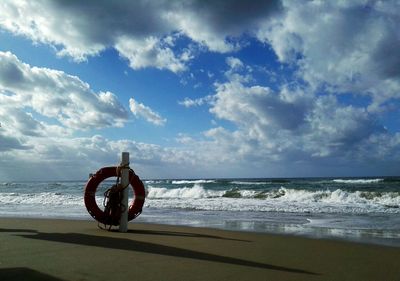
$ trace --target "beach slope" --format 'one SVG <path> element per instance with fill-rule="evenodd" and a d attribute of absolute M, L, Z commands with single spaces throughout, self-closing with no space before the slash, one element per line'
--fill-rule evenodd
<path fill-rule="evenodd" d="M 299 237 L 228 231 L 210 229 L 130 223 L 128 233 L 109 232 L 98 229 L 96 222 L 86 221 L 0 218 L 0 280 L 116 280 L 278 280 L 398 280 L 400 273 L 400 248 L 368 245 L 337 241 L 310 239 Z"/>

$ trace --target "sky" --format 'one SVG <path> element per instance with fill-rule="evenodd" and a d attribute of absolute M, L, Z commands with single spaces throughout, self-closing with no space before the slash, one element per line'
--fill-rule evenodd
<path fill-rule="evenodd" d="M 400 170 L 400 1 L 247 1 L 243 0 L 217 1 L 198 0 L 78 1 L 45 0 L 21 1 L 3 0 L 0 6 L 0 181 L 31 180 L 80 180 L 104 166 L 118 165 L 122 151 L 129 151 L 131 166 L 141 178 L 197 178 L 399 176 Z"/>

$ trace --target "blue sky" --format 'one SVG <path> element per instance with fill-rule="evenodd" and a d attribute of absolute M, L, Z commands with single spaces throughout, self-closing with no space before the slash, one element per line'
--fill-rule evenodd
<path fill-rule="evenodd" d="M 400 5 L 397 1 L 322 1 L 142 1 L 43 1 L 1 1 L 0 12 L 0 181 L 17 180 L 52 180 L 85 179 L 88 174 L 104 166 L 117 164 L 122 151 L 131 152 L 131 167 L 143 178 L 279 177 L 333 176 L 337 177 L 399 175 L 400 143 L 400 56 L 400 35 L 399 31 Z"/>

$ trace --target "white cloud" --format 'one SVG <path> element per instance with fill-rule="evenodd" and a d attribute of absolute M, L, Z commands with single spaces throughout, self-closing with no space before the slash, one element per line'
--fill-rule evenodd
<path fill-rule="evenodd" d="M 214 97 L 213 95 L 209 95 L 204 97 L 196 99 L 191 99 L 187 97 L 182 101 L 179 101 L 178 104 L 182 105 L 188 108 L 190 107 L 199 106 L 203 106 L 201 105 L 212 103 L 214 99 Z"/>
<path fill-rule="evenodd" d="M 69 75 L 63 72 L 46 68 L 33 67 L 20 61 L 16 56 L 9 52 L 0 52 L 0 100 L 2 103 L 2 111 L 9 109 L 7 114 L 2 114 L 10 117 L 3 117 L 16 124 L 25 124 L 26 127 L 25 134 L 37 134 L 40 126 L 41 125 L 21 110 L 25 108 L 29 108 L 35 112 L 46 117 L 53 118 L 68 128 L 75 129 L 81 129 L 100 128 L 114 126 L 122 126 L 128 119 L 127 111 L 119 102 L 114 94 L 107 92 L 94 93 L 88 84 L 81 81 L 78 77 Z"/>
<path fill-rule="evenodd" d="M 0 162 L 0 179 L 5 180 L 55 180 L 86 179 L 88 175 L 105 166 L 117 165 L 122 151 L 129 151 L 131 160 L 130 165 L 141 178 L 158 177 L 172 177 L 181 171 L 186 175 L 195 170 L 194 162 L 197 156 L 189 150 L 183 150 L 175 148 L 167 148 L 157 145 L 138 142 L 130 140 L 110 140 L 99 135 L 82 138 L 62 138 L 58 137 L 30 138 L 28 142 L 29 146 L 22 146 L 17 140 L 5 137 L 0 134 L 0 151 L 1 155 Z M 22 169 L 24 173 L 20 174 Z"/>
<path fill-rule="evenodd" d="M 129 60 L 130 66 L 134 69 L 139 69 L 149 67 L 154 67 L 160 69 L 167 69 L 175 73 L 183 71 L 186 69 L 184 62 L 189 60 L 189 54 L 186 54 L 180 58 L 177 58 L 173 52 L 169 47 L 163 45 L 159 39 L 155 37 L 149 37 L 143 40 L 137 40 L 126 37 L 120 37 L 115 45 L 116 50 L 118 50 L 121 55 Z"/>
<path fill-rule="evenodd" d="M 240 43 L 235 39 L 247 32 L 251 34 L 257 27 L 260 21 L 269 17 L 280 11 L 280 5 L 279 1 L 247 1 L 239 0 L 224 2 L 226 1 L 219 1 L 207 2 L 199 0 L 200 1 L 188 1 L 175 4 L 173 8 L 166 13 L 166 17 L 170 22 L 174 23 L 175 27 L 194 41 L 199 43 L 207 47 L 211 51 L 224 53 L 234 51 L 240 48 Z"/>
<path fill-rule="evenodd" d="M 380 163 L 389 158 L 396 162 L 390 155 L 398 155 L 400 151 L 398 136 L 390 133 L 379 123 L 379 115 L 370 111 L 365 107 L 357 107 L 339 103 L 338 98 L 333 94 L 316 94 L 313 88 L 303 86 L 299 83 L 281 84 L 280 89 L 276 90 L 258 84 L 252 79 L 246 78 L 253 70 L 240 61 L 231 57 L 226 61 L 230 69 L 224 74 L 228 81 L 221 83 L 215 83 L 215 94 L 196 99 L 186 98 L 178 103 L 187 107 L 198 106 L 206 104 L 210 106 L 210 112 L 219 119 L 230 121 L 234 129 L 228 130 L 222 127 L 213 128 L 203 133 L 207 140 L 185 138 L 185 145 L 191 144 L 192 149 L 200 154 L 200 150 L 204 149 L 214 155 L 219 155 L 218 159 L 207 159 L 216 163 L 244 163 L 259 170 L 265 167 L 284 165 L 311 165 L 316 171 L 332 165 L 331 161 L 350 168 L 358 167 L 373 170 L 373 166 L 379 170 L 376 163 Z M 372 155 L 368 153 L 369 149 L 377 153 Z M 384 140 L 388 143 L 388 147 L 384 148 Z M 203 154 L 204 158 L 213 156 Z"/>
<path fill-rule="evenodd" d="M 376 145 L 375 140 L 397 138 L 386 131 L 382 125 L 377 122 L 377 116 L 363 108 L 340 104 L 334 95 L 316 96 L 308 89 L 283 87 L 278 91 L 274 91 L 267 87 L 256 85 L 245 85 L 239 81 L 233 80 L 222 83 L 216 84 L 215 94 L 210 105 L 210 112 L 220 119 L 231 121 L 236 126 L 236 130 L 230 131 L 219 127 L 207 131 L 205 135 L 210 138 L 213 144 L 218 147 L 223 155 L 228 155 L 233 159 L 239 159 L 243 162 L 266 163 L 270 161 L 281 163 L 304 161 L 311 161 L 315 163 L 326 160 L 341 159 L 345 165 L 358 160 L 359 165 L 366 160 L 365 154 L 379 162 L 385 159 L 381 153 L 373 156 L 365 152 L 368 148 Z M 400 149 L 398 142 L 394 141 L 389 150 L 394 154 L 398 154 Z M 391 153 L 385 152 L 385 157 Z"/>
<path fill-rule="evenodd" d="M 257 1 L 251 2 L 240 0 L 226 2 L 222 1 L 209 2 L 199 1 L 124 1 L 80 2 L 48 1 L 41 1 L 1 1 L 0 27 L 13 33 L 25 36 L 36 42 L 48 44 L 54 47 L 60 56 L 69 56 L 78 61 L 86 60 L 88 56 L 96 55 L 107 48 L 112 47 L 119 51 L 122 56 L 128 59 L 131 67 L 137 69 L 144 67 L 154 67 L 178 72 L 186 69 L 186 63 L 193 58 L 192 54 L 184 50 L 178 54 L 173 51 L 175 34 L 181 34 L 209 50 L 219 52 L 230 52 L 239 48 L 240 44 L 235 38 L 246 32 L 251 32 L 258 24 L 260 20 L 266 18 L 280 10 L 279 1 Z"/>
<path fill-rule="evenodd" d="M 224 53 L 233 51 L 238 48 L 235 44 L 228 42 L 224 37 L 214 33 L 212 29 L 210 29 L 208 25 L 204 25 L 203 20 L 199 17 L 197 12 L 190 10 L 184 10 L 179 12 L 175 11 L 172 11 L 167 14 L 167 19 L 171 22 L 176 22 L 179 29 L 183 31 L 185 35 L 202 45 L 207 46 L 211 52 L 212 51 Z"/>
<path fill-rule="evenodd" d="M 324 87 L 333 93 L 344 93 L 349 92 L 372 96 L 375 102 L 370 106 L 369 110 L 378 110 L 380 105 L 392 98 L 400 99 L 400 60 L 396 50 L 400 49 L 400 44 L 398 32 L 398 13 L 394 12 L 400 9 L 399 3 L 395 1 L 344 1 L 340 2 L 320 1 L 299 2 L 295 1 L 283 1 L 285 13 L 271 21 L 266 21 L 264 27 L 258 30 L 258 39 L 270 44 L 281 62 L 297 65 L 299 69 L 298 74 L 315 88 Z"/>
<path fill-rule="evenodd" d="M 247 87 L 236 81 L 216 85 L 216 100 L 210 111 L 215 114 L 218 118 L 222 118 L 240 124 L 244 122 L 244 125 L 253 124 L 257 124 L 260 128 L 254 131 L 260 131 L 262 126 L 268 126 L 280 129 L 288 129 L 292 130 L 297 128 L 303 121 L 305 114 L 307 104 L 303 100 L 286 101 L 284 98 L 267 87 L 257 86 L 253 86 Z"/>
<path fill-rule="evenodd" d="M 366 109 L 362 108 L 357 108 L 350 106 L 343 106 L 339 105 L 335 97 L 331 96 L 321 97 L 315 100 L 312 109 L 308 112 L 306 120 L 308 131 L 304 136 L 303 141 L 305 150 L 311 152 L 313 156 L 329 156 L 337 154 L 350 154 L 357 153 L 358 148 L 364 145 L 366 140 L 373 136 L 383 135 L 387 134 L 383 126 L 377 123 L 374 116 L 368 113 Z"/>
<path fill-rule="evenodd" d="M 4 133 L 0 132 L 0 152 L 8 151 L 17 149 L 19 150 L 23 149 L 22 150 L 28 149 L 29 147 L 23 145 L 16 137 L 4 135 L 2 134 Z"/>
<path fill-rule="evenodd" d="M 83 32 L 88 27 L 86 22 L 80 21 L 80 17 L 71 13 L 66 17 L 62 17 L 59 12 L 56 2 L 48 1 L 24 2 L 2 1 L 1 6 L 2 12 L 0 18 L 0 25 L 5 29 L 17 34 L 23 35 L 35 41 L 62 47 L 58 52 L 59 55 L 69 55 L 78 61 L 85 60 L 87 55 L 94 55 L 105 48 L 102 44 L 94 41 L 87 37 L 87 33 L 78 31 L 79 26 Z"/>
<path fill-rule="evenodd" d="M 76 2 L 50 1 L 43 0 L 34 2 L 26 1 L 3 1 L 0 5 L 2 12 L 0 16 L 0 27 L 13 33 L 25 36 L 35 41 L 51 45 L 56 49 L 59 56 L 68 56 L 77 61 L 84 61 L 89 56 L 93 56 L 110 47 L 116 48 L 122 56 L 128 59 L 132 68 L 136 69 L 144 67 L 156 67 L 162 69 L 167 69 L 177 72 L 185 69 L 184 62 L 187 56 L 181 59 L 176 57 L 171 48 L 171 34 L 176 30 L 164 17 L 164 8 L 171 9 L 171 5 L 167 3 L 143 1 L 95 2 L 80 3 Z M 164 44 L 162 39 L 166 35 L 170 35 L 166 39 Z"/>
<path fill-rule="evenodd" d="M 42 124 L 33 118 L 31 114 L 27 113 L 22 110 L 18 108 L 12 108 L 4 105 L 0 107 L 0 119 L 2 123 L 2 130 L 8 132 L 9 136 L 14 135 L 14 137 L 17 131 L 23 135 L 30 136 L 39 136 L 44 134 L 42 132 L 44 128 Z"/>
<path fill-rule="evenodd" d="M 130 66 L 134 69 L 149 67 L 168 70 L 177 73 L 188 69 L 188 62 L 194 58 L 194 54 L 187 49 L 187 44 L 177 46 L 175 39 L 180 36 L 184 36 L 208 50 L 223 53 L 234 51 L 241 47 L 241 35 L 254 36 L 259 40 L 270 44 L 281 62 L 287 63 L 298 67 L 298 75 L 316 89 L 322 86 L 333 93 L 350 92 L 373 96 L 373 102 L 368 110 L 380 111 L 385 102 L 393 98 L 400 99 L 399 62 L 398 17 L 399 3 L 395 1 L 367 1 L 363 0 L 335 2 L 329 1 L 310 1 L 305 3 L 287 0 L 279 1 L 252 1 L 238 0 L 226 2 L 222 1 L 117 1 L 94 2 L 44 1 L 1 1 L 0 27 L 13 33 L 23 35 L 35 41 L 51 45 L 58 50 L 58 55 L 67 55 L 79 61 L 98 54 L 106 48 L 115 48 L 121 56 L 128 59 Z"/>
<path fill-rule="evenodd" d="M 311 1 L 307 2 L 287 1 L 133 1 L 104 2 L 44 1 L 1 1 L 0 28 L 55 47 L 58 54 L 82 61 L 110 47 L 116 49 L 122 57 L 126 58 L 133 69 L 153 67 L 178 73 L 187 70 L 196 52 L 187 45 L 186 38 L 200 50 L 227 53 L 237 50 L 242 46 L 241 35 L 252 36 L 269 45 L 282 63 L 295 69 L 294 84 L 298 87 L 289 86 L 280 80 L 275 85 L 263 85 L 256 82 L 244 62 L 230 54 L 226 61 L 229 67 L 225 74 L 226 82 L 216 82 L 214 94 L 194 99 L 186 98 L 178 103 L 186 107 L 208 105 L 212 116 L 231 126 L 211 128 L 205 132 L 202 138 L 187 136 L 180 138 L 179 148 L 168 148 L 126 140 L 111 141 L 99 136 L 92 138 L 71 138 L 71 130 L 123 126 L 129 115 L 111 92 L 94 93 L 90 86 L 78 78 L 59 71 L 28 66 L 10 53 L 0 53 L 0 115 L 2 126 L 0 133 L 1 162 L 14 157 L 27 167 L 36 159 L 47 159 L 50 167 L 61 160 L 60 167 L 71 167 L 71 163 L 76 163 L 76 170 L 85 166 L 88 159 L 92 159 L 91 167 L 98 167 L 100 163 L 108 164 L 123 149 L 133 151 L 141 169 L 149 165 L 153 168 L 194 166 L 203 171 L 231 171 L 259 171 L 259 175 L 266 175 L 266 170 L 281 166 L 283 170 L 305 167 L 312 162 L 315 169 L 322 163 L 326 167 L 341 165 L 346 169 L 355 165 L 385 172 L 387 162 L 399 164 L 400 154 L 400 135 L 387 132 L 379 122 L 379 115 L 392 100 L 400 98 L 398 20 L 399 3 L 395 1 Z M 164 125 L 167 121 L 149 107 L 130 99 L 130 108 L 133 114 L 157 125 Z M 371 96 L 374 100 L 369 106 L 357 107 L 340 103 L 337 94 L 350 93 Z M 43 116 L 54 120 L 53 125 L 38 120 Z M 60 159 L 51 159 L 52 155 L 58 155 Z M 207 70 L 210 79 L 214 75 Z"/>
<path fill-rule="evenodd" d="M 146 121 L 154 124 L 158 126 L 164 126 L 167 120 L 166 119 L 161 117 L 158 113 L 154 112 L 152 109 L 145 105 L 136 101 L 132 98 L 130 98 L 129 103 L 131 111 L 136 117 L 141 117 L 145 119 Z"/>
<path fill-rule="evenodd" d="M 243 63 L 240 59 L 233 57 L 228 57 L 227 59 L 226 57 L 226 62 L 231 69 L 234 70 L 238 70 L 242 68 L 243 68 L 244 64 Z"/>

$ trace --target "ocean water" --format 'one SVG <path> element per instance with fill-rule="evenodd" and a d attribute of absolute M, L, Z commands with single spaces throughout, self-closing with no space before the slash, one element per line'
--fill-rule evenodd
<path fill-rule="evenodd" d="M 234 230 L 300 235 L 320 238 L 339 239 L 396 246 L 400 247 L 400 178 L 389 177 L 385 178 L 310 178 L 288 179 L 210 179 L 188 180 L 144 180 L 147 195 L 142 214 L 134 221 L 200 227 L 207 227 Z M 45 218 L 92 219 L 84 206 L 83 194 L 86 181 L 69 181 L 65 182 L 0 182 L 0 217 L 26 217 Z M 112 179 L 102 183 L 97 190 L 96 197 L 98 205 L 102 207 L 105 190 L 115 183 Z M 130 197 L 134 196 L 130 190 Z"/>

